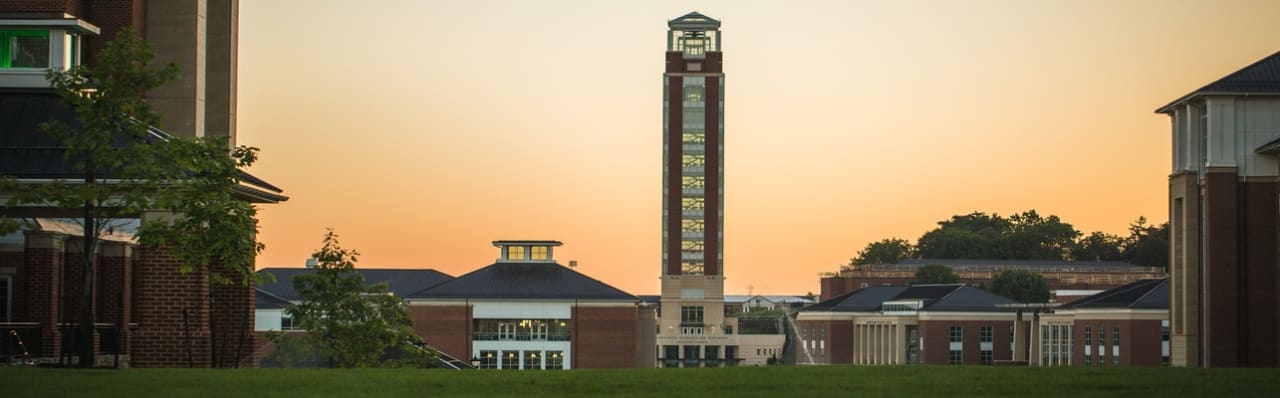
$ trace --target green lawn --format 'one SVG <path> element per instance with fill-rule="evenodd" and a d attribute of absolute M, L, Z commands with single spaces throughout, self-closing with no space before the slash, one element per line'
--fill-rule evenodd
<path fill-rule="evenodd" d="M 123 371 L 14 368 L 0 368 L 0 397 L 135 397 L 144 396 L 189 397 L 289 396 L 293 397 L 476 396 L 487 397 L 642 396 L 667 397 L 782 397 L 875 396 L 946 397 L 979 396 L 1039 397 L 1058 396 L 1169 397 L 1176 396 L 1211 397 L 1280 396 L 1280 369 L 1188 369 L 1182 368 L 1122 369 L 946 367 L 922 366 L 898 367 L 836 367 L 771 367 L 765 368 L 533 371 L 461 371 L 388 369 L 350 370 L 260 369 L 218 370 L 136 369 Z"/>

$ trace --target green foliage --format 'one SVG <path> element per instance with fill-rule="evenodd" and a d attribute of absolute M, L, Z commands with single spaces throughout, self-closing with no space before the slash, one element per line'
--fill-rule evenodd
<path fill-rule="evenodd" d="M 1000 271 L 994 276 L 992 284 L 992 292 L 999 295 L 1018 301 L 1026 303 L 1047 303 L 1050 297 L 1050 290 L 1048 284 L 1042 275 L 1033 271 L 1018 269 Z"/>
<path fill-rule="evenodd" d="M 957 283 L 960 281 L 951 268 L 941 265 L 925 265 L 917 268 L 912 284 L 952 284 Z"/>
<path fill-rule="evenodd" d="M 435 353 L 416 347 L 417 338 L 412 329 L 407 310 L 403 302 L 388 291 L 386 284 L 366 285 L 363 276 L 354 269 L 358 253 L 341 248 L 333 229 L 325 234 L 323 246 L 312 256 L 317 260 L 316 273 L 295 276 L 292 283 L 304 301 L 287 309 L 295 325 L 310 332 L 308 339 L 313 337 L 329 356 L 331 365 L 339 367 L 411 366 L 427 366 L 433 364 Z M 400 359 L 387 359 L 389 355 L 400 355 Z M 298 346 L 307 347 L 309 342 L 300 342 Z M 292 334 L 281 339 L 295 338 Z"/>
<path fill-rule="evenodd" d="M 1081 239 L 1071 251 L 1071 258 L 1076 261 L 1120 261 L 1125 260 L 1121 249 L 1124 244 L 1124 239 L 1118 236 L 1099 232 L 1094 232 L 1089 235 Z"/>
<path fill-rule="evenodd" d="M 1034 209 L 1005 218 L 995 214 L 989 215 L 979 212 L 963 215 L 954 216 L 949 220 L 939 222 L 939 227 L 924 234 L 918 241 L 918 253 L 921 258 L 960 259 L 1010 259 L 1033 260 L 1061 260 L 1066 258 L 1080 233 L 1070 224 L 1064 223 L 1056 216 L 1042 217 Z"/>
<path fill-rule="evenodd" d="M 863 250 L 859 251 L 855 257 L 850 260 L 850 266 L 884 264 L 895 263 L 903 259 L 912 258 L 915 254 L 915 247 L 907 240 L 896 238 L 889 238 L 877 242 L 873 242 L 867 245 Z"/>
<path fill-rule="evenodd" d="M 1169 223 L 1152 226 L 1147 224 L 1145 217 L 1141 217 L 1130 225 L 1130 235 L 1125 241 L 1125 246 L 1123 250 L 1123 257 L 1132 264 L 1163 268 L 1167 269 L 1169 262 L 1170 234 Z"/>

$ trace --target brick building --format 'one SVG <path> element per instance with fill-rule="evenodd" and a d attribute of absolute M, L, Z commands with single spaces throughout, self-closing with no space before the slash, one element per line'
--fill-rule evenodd
<path fill-rule="evenodd" d="M 158 63 L 177 63 L 181 71 L 176 81 L 147 93 L 147 99 L 163 116 L 166 129 L 152 128 L 153 138 L 227 136 L 235 144 L 237 0 L 107 1 L 61 0 L 0 1 L 0 37 L 5 43 L 0 62 L 0 175 L 29 183 L 80 177 L 63 157 L 62 144 L 39 131 L 39 123 L 56 119 L 75 125 L 75 113 L 64 107 L 43 77 L 47 69 L 65 69 L 81 64 L 93 65 L 96 53 L 123 28 L 133 26 L 155 47 Z M 95 353 L 120 355 L 130 366 L 236 366 L 244 364 L 253 346 L 253 288 L 244 286 L 210 286 L 202 272 L 179 273 L 179 263 L 164 252 L 135 247 L 131 233 L 143 220 L 136 218 L 117 218 L 113 231 L 99 247 L 94 273 Z M 79 211 L 35 206 L 3 208 L 6 216 L 29 220 L 34 227 L 0 238 L 0 319 L 0 331 L 5 333 L 0 355 L 52 361 L 73 350 L 71 346 L 84 282 L 80 231 L 64 225 L 79 216 Z M 245 201 L 264 204 L 287 200 L 279 188 L 245 173 L 236 192 Z"/>
<path fill-rule="evenodd" d="M 640 305 L 639 298 L 556 263 L 552 251 L 561 244 L 555 241 L 494 241 L 494 245 L 500 248 L 500 256 L 495 263 L 410 295 L 406 299 L 415 331 L 428 344 L 455 358 L 471 358 L 481 369 L 550 369 L 654 367 L 655 314 L 652 308 Z"/>
<path fill-rule="evenodd" d="M 802 309 L 796 318 L 797 332 L 801 346 L 796 352 L 795 363 L 803 365 L 830 364 L 993 364 L 996 359 L 1007 359 L 1012 357 L 1015 312 L 1006 306 L 1017 302 L 971 286 L 959 284 L 946 285 L 874 286 L 863 288 Z"/>
<path fill-rule="evenodd" d="M 1169 180 L 1172 359 L 1173 366 L 1231 367 L 1280 365 L 1280 275 L 1276 269 L 1280 259 L 1276 241 L 1280 233 L 1280 204 L 1277 179 L 1280 175 L 1280 81 L 1280 53 L 1274 54 L 1181 97 L 1155 111 L 1171 117 L 1172 168 Z"/>
<path fill-rule="evenodd" d="M 1039 316 L 1038 327 L 1033 330 L 1031 363 L 1040 366 L 1073 366 L 1096 367 L 1160 366 L 1169 364 L 1169 312 L 1170 286 L 1168 278 L 1139 281 L 1109 290 L 1054 308 L 1051 313 Z"/>
<path fill-rule="evenodd" d="M 821 277 L 821 291 L 820 300 L 827 300 L 858 289 L 871 286 L 904 286 L 911 283 L 918 268 L 927 265 L 942 265 L 951 268 L 962 283 L 974 286 L 991 286 L 993 276 L 1003 270 L 1020 269 L 1035 271 L 1044 277 L 1052 290 L 1103 290 L 1124 285 L 1139 280 L 1166 277 L 1166 273 L 1159 268 L 1138 266 L 1122 262 L 1108 261 L 1055 261 L 1033 260 L 972 260 L 950 259 L 909 259 L 892 264 L 882 264 L 851 267 L 837 273 L 825 274 Z"/>

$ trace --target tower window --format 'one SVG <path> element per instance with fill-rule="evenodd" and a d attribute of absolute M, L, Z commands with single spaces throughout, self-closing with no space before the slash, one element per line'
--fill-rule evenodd
<path fill-rule="evenodd" d="M 683 188 L 690 189 L 700 189 L 704 187 L 704 178 L 697 176 L 682 176 L 682 184 Z"/>
<path fill-rule="evenodd" d="M 697 211 L 704 210 L 705 204 L 703 198 L 697 197 L 686 197 L 682 199 L 682 209 L 689 211 Z"/>
<path fill-rule="evenodd" d="M 701 85 L 686 85 L 684 88 L 684 101 L 689 102 L 704 102 L 705 87 Z"/>
<path fill-rule="evenodd" d="M 681 262 L 682 266 L 682 274 L 689 275 L 702 275 L 704 271 L 704 262 L 697 260 L 685 260 Z"/>
<path fill-rule="evenodd" d="M 702 220 L 696 219 L 682 219 L 682 230 L 685 232 L 704 232 L 704 224 Z"/>
<path fill-rule="evenodd" d="M 682 47 L 683 47 L 685 56 L 700 57 L 705 55 L 705 39 L 701 37 L 687 37 L 682 39 Z"/>
<path fill-rule="evenodd" d="M 49 68 L 50 40 L 49 31 L 33 30 L 0 30 L 0 68 Z"/>

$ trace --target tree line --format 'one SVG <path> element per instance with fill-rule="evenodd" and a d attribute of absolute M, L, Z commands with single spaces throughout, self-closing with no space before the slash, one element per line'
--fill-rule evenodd
<path fill-rule="evenodd" d="M 899 238 L 888 238 L 868 244 L 854 256 L 846 267 L 892 263 L 907 259 L 951 259 L 1121 261 L 1137 265 L 1166 268 L 1169 260 L 1169 226 L 1167 222 L 1159 225 L 1149 224 L 1145 217 L 1140 217 L 1129 225 L 1129 236 L 1120 236 L 1098 231 L 1085 235 L 1055 215 L 1042 216 L 1033 209 L 1007 217 L 979 212 L 953 216 L 949 219 L 938 222 L 938 227 L 923 234 L 915 243 Z"/>

